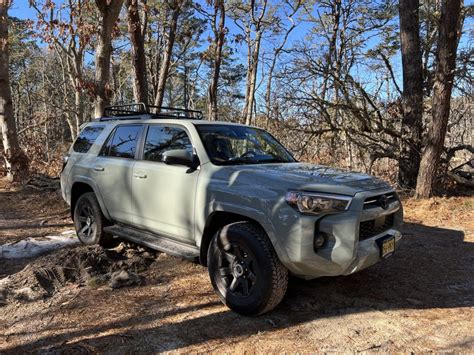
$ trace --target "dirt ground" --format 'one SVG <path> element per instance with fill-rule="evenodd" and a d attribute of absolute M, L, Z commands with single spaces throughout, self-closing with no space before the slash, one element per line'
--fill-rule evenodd
<path fill-rule="evenodd" d="M 35 259 L 0 259 L 0 279 L 9 277 L 12 290 L 36 284 L 43 293 L 30 297 L 7 296 L 7 301 L 0 308 L 0 352 L 16 354 L 26 352 L 71 353 L 116 353 L 173 351 L 264 352 L 403 351 L 474 351 L 474 197 L 457 197 L 453 198 L 439 198 L 421 202 L 405 200 L 406 223 L 404 227 L 404 240 L 394 256 L 362 272 L 347 277 L 325 278 L 308 281 L 292 279 L 286 297 L 280 306 L 272 312 L 256 318 L 246 318 L 231 312 L 219 302 L 213 291 L 204 267 L 172 257 L 132 248 L 118 252 L 105 252 L 99 248 L 81 246 L 55 251 Z M 58 233 L 72 228 L 67 207 L 56 192 L 41 192 L 29 189 L 10 191 L 0 188 L 0 245 L 33 236 L 38 237 Z M 124 266 L 140 276 L 140 285 L 114 289 L 108 286 L 108 272 L 118 268 Z M 45 276 L 56 266 L 55 273 L 45 284 Z M 144 264 L 139 261 L 145 252 L 149 261 Z"/>

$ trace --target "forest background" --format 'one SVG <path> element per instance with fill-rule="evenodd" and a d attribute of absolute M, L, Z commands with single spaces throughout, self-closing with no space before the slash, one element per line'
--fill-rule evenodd
<path fill-rule="evenodd" d="M 11 180 L 23 180 L 35 172 L 57 177 L 62 164 L 61 158 L 77 135 L 82 124 L 102 115 L 105 105 L 134 102 L 202 110 L 208 119 L 237 122 L 267 128 L 301 160 L 368 172 L 386 178 L 403 190 L 415 192 L 415 197 L 426 197 L 452 189 L 454 185 L 472 186 L 472 182 L 452 173 L 459 166 L 470 161 L 472 155 L 473 55 L 473 2 L 456 0 L 336 0 L 332 1 L 218 0 L 104 0 L 18 1 L 0 0 L 0 121 L 3 143 L 1 173 Z"/>

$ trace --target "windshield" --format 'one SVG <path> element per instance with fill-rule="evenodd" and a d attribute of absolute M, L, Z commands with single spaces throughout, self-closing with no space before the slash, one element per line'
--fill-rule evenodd
<path fill-rule="evenodd" d="M 195 125 L 198 131 L 209 157 L 214 164 L 219 165 L 253 164 L 272 163 L 284 163 L 295 162 L 295 160 L 287 150 L 274 138 L 266 131 L 252 127 L 232 125 L 207 125 Z"/>

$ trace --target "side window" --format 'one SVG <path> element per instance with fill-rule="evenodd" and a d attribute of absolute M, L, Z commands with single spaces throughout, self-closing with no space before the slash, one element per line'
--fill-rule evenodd
<path fill-rule="evenodd" d="M 97 138 L 103 130 L 105 126 L 87 126 L 82 130 L 80 134 L 77 138 L 73 146 L 73 151 L 80 153 L 87 153 Z"/>
<path fill-rule="evenodd" d="M 163 153 L 170 150 L 181 149 L 185 149 L 192 153 L 193 149 L 191 142 L 185 130 L 181 128 L 170 126 L 154 125 L 150 125 L 145 142 L 143 158 L 144 160 L 161 162 Z"/>
<path fill-rule="evenodd" d="M 142 129 L 142 125 L 131 125 L 129 126 L 118 126 L 111 135 L 108 139 L 101 151 L 100 155 L 105 156 L 127 158 L 133 159 L 135 155 L 138 140 Z"/>

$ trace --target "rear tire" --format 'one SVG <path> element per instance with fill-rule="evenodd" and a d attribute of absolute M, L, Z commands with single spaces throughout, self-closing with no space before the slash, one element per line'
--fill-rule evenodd
<path fill-rule="evenodd" d="M 93 192 L 88 192 L 80 196 L 77 201 L 74 210 L 74 223 L 77 235 L 79 239 L 83 244 L 90 245 L 99 244 L 104 247 L 112 247 L 117 243 L 111 234 L 104 233 L 103 228 L 109 224 L 102 212 L 96 196 Z"/>
<path fill-rule="evenodd" d="M 226 226 L 216 233 L 211 242 L 208 251 L 208 269 L 212 285 L 223 303 L 239 314 L 250 316 L 263 314 L 275 308 L 282 300 L 286 292 L 288 280 L 288 271 L 280 262 L 269 239 L 263 230 L 250 222 L 237 222 Z"/>

